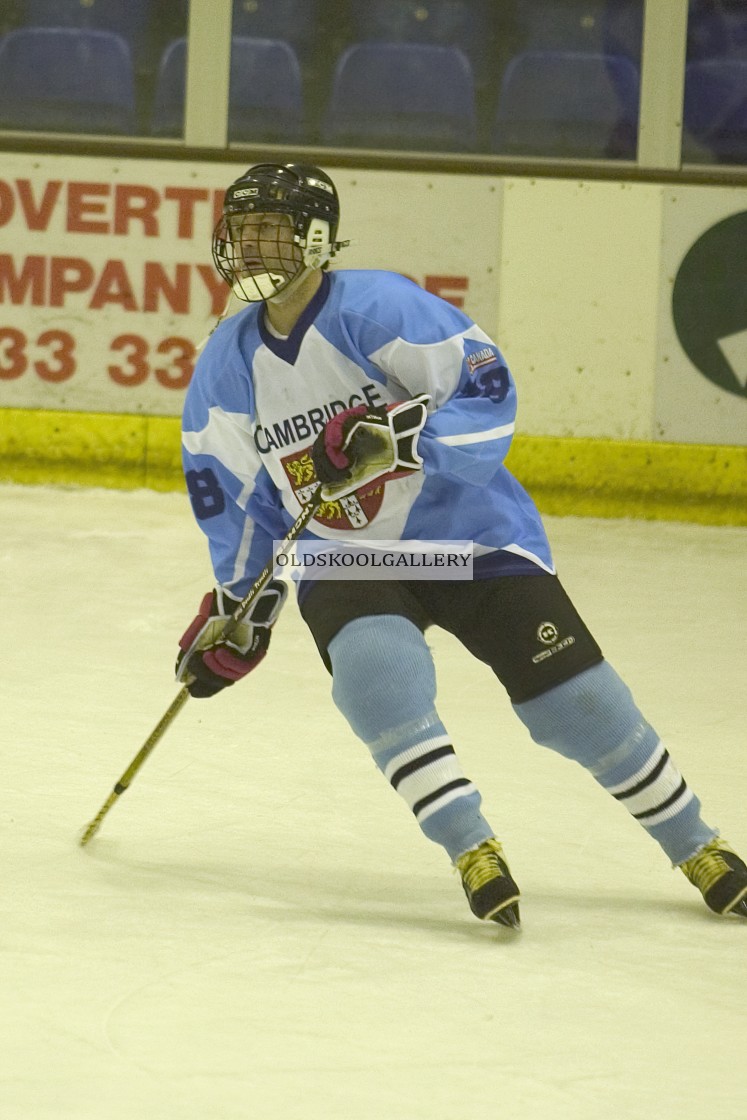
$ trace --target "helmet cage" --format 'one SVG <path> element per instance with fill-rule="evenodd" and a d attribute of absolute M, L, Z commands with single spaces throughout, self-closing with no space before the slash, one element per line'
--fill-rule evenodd
<path fill-rule="evenodd" d="M 284 290 L 306 269 L 319 268 L 335 254 L 339 246 L 334 240 L 339 220 L 339 201 L 333 183 L 322 170 L 308 165 L 292 164 L 284 165 L 264 164 L 252 168 L 227 189 L 222 216 L 213 234 L 213 257 L 217 269 L 239 298 L 247 302 L 256 302 L 270 298 Z M 249 215 L 278 214 L 288 216 L 292 227 L 292 247 L 277 234 L 275 241 L 250 236 L 248 230 L 257 228 L 257 222 L 248 222 Z M 252 246 L 247 254 L 244 249 L 244 240 Z"/>

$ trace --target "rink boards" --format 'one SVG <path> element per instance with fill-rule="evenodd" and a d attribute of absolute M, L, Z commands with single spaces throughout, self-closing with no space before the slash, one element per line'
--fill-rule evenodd
<path fill-rule="evenodd" d="M 547 511 L 678 518 L 716 523 L 747 524 L 747 304 L 747 187 L 343 169 L 330 168 L 343 201 L 340 235 L 353 240 L 338 265 L 392 269 L 463 308 L 499 341 L 518 383 L 520 410 L 511 466 Z M 198 348 L 223 306 L 225 292 L 210 260 L 210 236 L 225 186 L 244 165 L 6 153 L 0 184 L 0 479 L 164 488 L 179 487 L 178 418 Z"/>
<path fill-rule="evenodd" d="M 520 435 L 516 436 L 507 463 L 545 513 L 563 515 L 651 518 L 711 524 L 747 525 L 747 447 L 738 447 Z M 25 484 L 57 483 L 130 489 L 145 487 L 163 491 L 182 489 L 178 418 L 33 410 L 4 410 L 0 430 L 0 478 Z"/>

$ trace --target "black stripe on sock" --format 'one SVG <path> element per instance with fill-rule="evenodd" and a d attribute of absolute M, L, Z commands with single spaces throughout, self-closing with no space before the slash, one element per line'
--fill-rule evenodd
<path fill-rule="evenodd" d="M 641 821 L 662 811 L 672 805 L 680 798 L 687 788 L 687 784 L 684 777 L 676 792 L 663 802 L 654 808 L 637 814 L 633 814 L 635 819 Z"/>
<path fill-rule="evenodd" d="M 407 777 L 416 772 L 420 769 L 442 758 L 455 753 L 453 746 L 448 745 L 434 749 L 405 764 L 394 772 L 390 780 L 393 787 L 396 790 L 401 782 Z"/>
<path fill-rule="evenodd" d="M 669 760 L 669 752 L 665 750 L 663 756 L 648 776 L 631 788 L 613 795 L 618 800 L 623 800 L 636 795 L 656 780 L 660 775 Z"/>
<path fill-rule="evenodd" d="M 423 798 L 414 805 L 412 810 L 416 818 L 423 809 L 436 800 L 450 791 L 459 787 L 471 784 L 468 778 L 464 777 L 455 780 L 442 786 L 436 791 Z"/>

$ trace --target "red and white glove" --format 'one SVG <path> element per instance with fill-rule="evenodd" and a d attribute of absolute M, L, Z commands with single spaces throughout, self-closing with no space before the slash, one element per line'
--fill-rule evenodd
<path fill-rule="evenodd" d="M 287 597 L 287 587 L 283 582 L 272 580 L 256 599 L 247 614 L 225 641 L 221 638 L 239 603 L 220 588 L 204 595 L 197 615 L 179 641 L 180 650 L 176 664 L 176 679 L 186 685 L 191 695 L 196 698 L 209 697 L 247 675 L 261 662 L 268 650 L 272 628 Z"/>
<path fill-rule="evenodd" d="M 418 436 L 427 419 L 427 405 L 431 396 L 423 394 L 410 400 L 380 407 L 357 406 L 337 414 L 327 423 L 314 442 L 311 453 L 317 479 L 322 485 L 321 494 L 324 501 L 338 499 L 389 473 L 410 472 L 422 469 L 423 461 L 417 450 Z"/>

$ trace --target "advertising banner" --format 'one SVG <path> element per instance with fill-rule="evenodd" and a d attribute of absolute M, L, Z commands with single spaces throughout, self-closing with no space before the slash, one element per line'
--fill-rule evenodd
<path fill-rule="evenodd" d="M 676 442 L 736 445 L 747 445 L 747 213 L 743 188 L 684 187 L 665 191 L 662 234 L 662 280 L 660 295 L 655 402 L 655 438 Z"/>
<path fill-rule="evenodd" d="M 44 156 L 7 153 L 0 178 L 0 407 L 179 415 L 198 351 L 227 302 L 228 290 L 211 260 L 211 238 L 226 186 L 246 169 L 244 165 L 87 157 Z M 338 258 L 340 268 L 392 268 L 470 312 L 490 332 L 496 325 L 501 190 L 498 180 L 462 176 L 328 170 L 338 184 L 342 207 L 341 236 L 353 244 Z"/>

